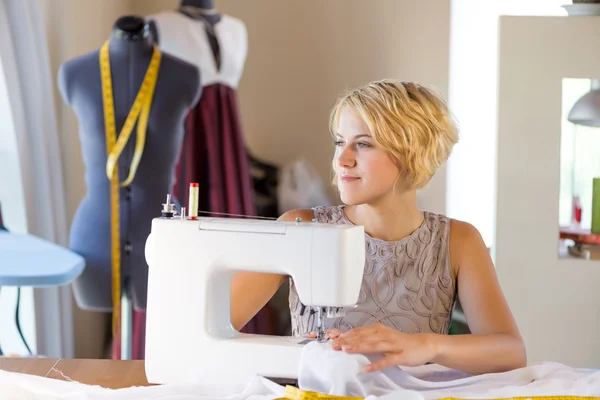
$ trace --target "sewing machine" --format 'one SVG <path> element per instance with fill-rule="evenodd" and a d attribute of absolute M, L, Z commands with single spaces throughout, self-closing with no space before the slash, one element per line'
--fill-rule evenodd
<path fill-rule="evenodd" d="M 154 218 L 146 246 L 146 259 L 149 266 L 146 335 L 145 366 L 148 382 L 157 384 L 195 382 L 220 383 L 242 383 L 257 375 L 272 378 L 297 379 L 301 351 L 308 340 L 304 337 L 287 337 L 239 333 L 232 325 L 230 315 L 230 280 L 237 271 L 250 271 L 291 275 L 296 285 L 300 301 L 308 308 L 316 308 L 319 328 L 318 341 L 323 337 L 323 318 L 343 314 L 345 307 L 352 307 L 357 302 L 363 276 L 365 257 L 364 230 L 362 226 L 323 224 L 301 221 L 289 222 L 254 219 L 212 218 L 176 216 L 167 200 L 168 211 L 163 211 L 163 217 Z"/>

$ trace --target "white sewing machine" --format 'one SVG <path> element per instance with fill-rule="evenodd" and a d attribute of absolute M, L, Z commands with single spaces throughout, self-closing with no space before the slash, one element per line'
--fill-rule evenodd
<path fill-rule="evenodd" d="M 323 319 L 356 304 L 362 282 L 365 259 L 364 230 L 362 226 L 324 224 L 313 222 L 287 222 L 251 219 L 211 218 L 192 219 L 163 212 L 163 217 L 154 219 L 146 247 L 146 259 L 149 266 L 146 333 L 145 368 L 148 381 L 157 384 L 192 382 L 225 383 L 241 383 L 256 375 L 273 378 L 297 379 L 300 355 L 307 338 L 247 334 L 241 333 L 232 326 L 230 316 L 230 279 L 235 272 L 243 270 L 270 273 L 287 274 L 294 279 L 300 300 L 306 306 L 316 306 L 321 328 Z"/>

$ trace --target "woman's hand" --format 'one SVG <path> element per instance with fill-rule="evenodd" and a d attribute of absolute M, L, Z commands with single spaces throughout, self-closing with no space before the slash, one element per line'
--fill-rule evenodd
<path fill-rule="evenodd" d="M 433 334 L 407 334 L 380 324 L 370 326 L 360 327 L 341 334 L 332 340 L 332 346 L 333 350 L 341 350 L 347 353 L 376 354 L 382 354 L 383 358 L 367 366 L 366 372 L 378 371 L 394 365 L 413 366 L 419 366 L 431 361 L 436 355 Z"/>

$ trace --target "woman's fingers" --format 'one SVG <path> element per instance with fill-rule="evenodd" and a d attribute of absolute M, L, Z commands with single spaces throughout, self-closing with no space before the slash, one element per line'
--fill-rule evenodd
<path fill-rule="evenodd" d="M 341 350 L 347 353 L 359 353 L 364 354 L 383 353 L 394 352 L 400 350 L 397 343 L 394 343 L 383 340 L 372 340 L 350 345 L 341 345 Z"/>
<path fill-rule="evenodd" d="M 400 364 L 401 358 L 401 354 L 390 354 L 377 361 L 372 363 L 365 366 L 365 372 L 373 372 L 380 371 L 386 368 Z"/>
<path fill-rule="evenodd" d="M 343 333 L 342 331 L 338 329 L 332 328 L 333 329 L 328 329 L 326 332 L 326 338 L 329 339 L 336 339 Z"/>
<path fill-rule="evenodd" d="M 346 345 L 352 345 L 369 341 L 377 341 L 381 340 L 385 338 L 385 334 L 380 333 L 375 330 L 375 327 L 370 329 L 360 329 L 352 330 L 336 338 L 336 344 L 341 346 Z"/>

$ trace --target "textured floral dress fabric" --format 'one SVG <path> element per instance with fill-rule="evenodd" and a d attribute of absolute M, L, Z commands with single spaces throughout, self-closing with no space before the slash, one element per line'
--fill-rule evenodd
<path fill-rule="evenodd" d="M 447 334 L 449 329 L 456 296 L 456 282 L 450 263 L 449 246 L 450 219 L 445 216 L 425 211 L 425 218 L 423 224 L 409 236 L 397 241 L 385 241 L 371 237 L 365 233 L 366 256 L 364 274 L 357 306 L 346 310 L 346 316 L 325 319 L 325 328 L 335 328 L 345 331 L 358 327 L 371 325 L 380 323 L 406 333 L 438 333 Z M 292 335 L 300 336 L 316 329 L 316 314 L 310 312 L 310 307 L 303 308 L 293 281 L 291 279 L 289 300 L 292 323 Z M 342 224 L 353 224 L 345 215 L 343 205 L 328 207 L 314 207 L 314 216 L 319 223 Z"/>

